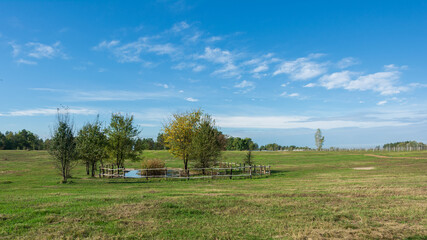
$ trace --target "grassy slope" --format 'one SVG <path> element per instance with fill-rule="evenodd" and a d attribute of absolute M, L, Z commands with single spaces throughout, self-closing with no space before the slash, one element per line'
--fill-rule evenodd
<path fill-rule="evenodd" d="M 395 153 L 381 154 L 392 158 L 379 158 L 358 153 L 268 152 L 254 153 L 257 164 L 272 164 L 273 175 L 266 178 L 229 180 L 153 181 L 149 182 L 133 180 L 112 179 L 92 179 L 85 176 L 82 167 L 76 167 L 72 184 L 58 184 L 59 178 L 46 151 L 0 151 L 0 238 L 105 238 L 215 239 L 244 239 L 295 238 L 414 238 L 425 239 L 427 235 L 427 152 Z M 148 158 L 158 158 L 167 160 L 167 166 L 174 167 L 182 166 L 180 161 L 172 159 L 166 151 L 147 151 L 143 154 Z M 240 162 L 245 152 L 225 152 L 222 160 Z M 351 168 L 372 166 L 376 169 L 367 171 L 355 170 Z M 140 163 L 128 163 L 129 167 L 138 167 Z M 395 157 L 418 157 L 418 159 Z"/>

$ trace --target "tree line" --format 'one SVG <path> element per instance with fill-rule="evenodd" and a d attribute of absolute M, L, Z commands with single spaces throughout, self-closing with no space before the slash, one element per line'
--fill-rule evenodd
<path fill-rule="evenodd" d="M 410 147 L 414 148 L 421 147 L 426 147 L 427 145 L 421 142 L 413 141 L 404 141 L 400 142 L 388 143 L 383 145 L 383 149 L 394 148 L 402 147 L 403 148 Z"/>
<path fill-rule="evenodd" d="M 46 149 L 46 143 L 40 138 L 35 134 L 27 130 L 24 129 L 16 133 L 7 130 L 4 134 L 0 131 L 0 150 L 42 150 Z"/>

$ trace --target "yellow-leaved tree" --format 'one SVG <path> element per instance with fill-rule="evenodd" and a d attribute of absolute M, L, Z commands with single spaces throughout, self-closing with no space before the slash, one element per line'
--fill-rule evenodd
<path fill-rule="evenodd" d="M 164 125 L 164 141 L 166 146 L 169 147 L 169 150 L 174 156 L 183 160 L 185 170 L 187 173 L 188 166 L 189 156 L 191 152 L 191 147 L 193 138 L 196 132 L 196 129 L 202 115 L 202 110 L 192 110 L 194 111 L 173 114 L 171 119 Z"/>

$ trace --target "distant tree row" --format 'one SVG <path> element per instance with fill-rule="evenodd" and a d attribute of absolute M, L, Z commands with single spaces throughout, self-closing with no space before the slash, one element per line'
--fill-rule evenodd
<path fill-rule="evenodd" d="M 153 139 L 154 138 L 147 138 L 137 139 L 135 147 L 140 150 L 165 150 L 169 149 L 165 146 L 164 139 L 164 135 L 163 133 L 159 133 L 155 142 Z"/>
<path fill-rule="evenodd" d="M 268 150 L 266 151 L 287 151 L 300 150 L 298 149 L 305 150 L 312 150 L 308 147 L 299 147 L 294 145 L 286 146 L 281 146 L 281 145 L 274 143 L 270 143 L 272 144 L 263 145 L 258 149 L 262 151 Z"/>
<path fill-rule="evenodd" d="M 384 144 L 383 147 L 384 149 L 400 147 L 406 148 L 404 147 L 410 147 L 414 148 L 419 147 L 426 147 L 427 145 L 421 142 L 413 141 L 403 141 L 405 142 L 400 142 L 390 143 Z"/>
<path fill-rule="evenodd" d="M 20 131 L 15 133 L 10 131 L 5 132 L 4 134 L 0 132 L 0 150 L 41 150 L 46 149 L 45 142 L 35 134 L 27 130 L 24 129 Z"/>
<path fill-rule="evenodd" d="M 226 139 L 226 150 L 244 151 L 247 150 L 257 150 L 259 149 L 258 144 L 253 142 L 251 138 L 244 138 L 228 136 Z"/>

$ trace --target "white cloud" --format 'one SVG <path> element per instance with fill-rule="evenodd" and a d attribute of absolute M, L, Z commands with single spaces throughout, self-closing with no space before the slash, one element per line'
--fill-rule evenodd
<path fill-rule="evenodd" d="M 9 42 L 9 46 L 10 44 L 13 50 L 12 51 L 12 55 L 13 57 L 17 57 L 20 54 L 21 50 L 21 46 L 17 44 L 16 44 L 13 42 Z"/>
<path fill-rule="evenodd" d="M 382 95 L 389 95 L 396 94 L 409 89 L 406 87 L 400 86 L 396 86 L 396 82 L 400 77 L 401 73 L 399 71 L 381 72 L 374 73 L 372 74 L 362 75 L 359 73 L 347 71 L 342 71 L 323 76 L 319 81 L 320 85 L 328 89 L 341 88 L 348 90 L 356 90 L 363 91 L 370 90 L 376 92 L 378 92 Z"/>
<path fill-rule="evenodd" d="M 35 109 L 30 109 L 26 110 L 14 111 L 2 114 L 0 114 L 0 116 L 16 117 L 25 116 L 42 116 L 55 115 L 59 112 L 57 108 L 37 108 Z M 84 108 L 71 108 L 67 110 L 70 114 L 83 115 L 93 115 L 98 113 L 96 110 Z M 59 109 L 60 113 L 65 111 L 63 109 Z"/>
<path fill-rule="evenodd" d="M 252 73 L 257 73 L 266 71 L 270 68 L 265 64 L 263 64 L 256 67 L 256 68 L 252 70 Z"/>
<path fill-rule="evenodd" d="M 144 53 L 153 53 L 157 55 L 173 55 L 178 51 L 174 45 L 170 43 L 151 43 L 149 37 L 141 37 L 136 41 L 121 45 L 120 45 L 118 40 L 113 40 L 109 42 L 105 41 L 102 42 L 93 48 L 95 50 L 101 50 L 106 49 L 110 51 L 115 55 L 119 62 L 140 62 L 143 60 L 139 57 Z"/>
<path fill-rule="evenodd" d="M 288 84 L 285 83 L 281 84 L 281 87 L 286 87 L 287 85 Z"/>
<path fill-rule="evenodd" d="M 281 95 L 281 96 L 288 97 L 298 97 L 301 95 L 298 93 L 294 93 L 288 94 L 287 92 L 283 92 Z"/>
<path fill-rule="evenodd" d="M 95 91 L 85 91 L 65 90 L 61 89 L 39 88 L 33 88 L 30 90 L 41 91 L 45 91 L 63 95 L 63 99 L 73 102 L 75 101 L 79 102 L 80 101 L 133 101 L 151 99 L 161 99 L 175 97 L 177 96 L 177 94 L 169 91 L 157 92 L 142 92 L 119 90 Z"/>
<path fill-rule="evenodd" d="M 246 93 L 254 89 L 255 89 L 255 83 L 250 81 L 243 80 L 243 81 L 233 86 L 236 88 L 241 89 L 238 91 L 234 93 Z"/>
<path fill-rule="evenodd" d="M 178 70 L 191 69 L 192 69 L 193 72 L 199 72 L 204 70 L 205 68 L 205 66 L 200 64 L 192 63 L 181 62 L 176 65 L 172 66 L 172 69 Z"/>
<path fill-rule="evenodd" d="M 359 64 L 359 61 L 356 59 L 352 57 L 347 57 L 342 59 L 337 63 L 337 67 L 343 69 L 354 65 Z"/>
<path fill-rule="evenodd" d="M 218 36 L 213 36 L 209 38 L 205 41 L 212 42 L 219 41 L 223 39 L 222 37 Z"/>
<path fill-rule="evenodd" d="M 190 97 L 188 97 L 184 99 L 187 101 L 192 102 L 197 102 L 200 100 Z"/>
<path fill-rule="evenodd" d="M 181 22 L 177 23 L 176 22 L 173 26 L 171 30 L 171 31 L 175 32 L 179 32 L 183 30 L 187 29 L 191 26 L 184 21 Z"/>
<path fill-rule="evenodd" d="M 15 61 L 17 62 L 15 63 L 22 64 L 33 65 L 37 65 L 37 62 L 23 59 L 19 59 Z"/>
<path fill-rule="evenodd" d="M 314 83 L 309 83 L 305 85 L 302 87 L 309 88 L 314 87 L 317 85 Z"/>
<path fill-rule="evenodd" d="M 65 59 L 68 57 L 62 52 L 60 42 L 57 42 L 51 45 L 44 44 L 37 42 L 29 42 L 23 45 L 16 44 L 15 42 L 9 42 L 9 44 L 12 48 L 12 57 L 16 58 L 20 57 L 16 62 L 19 64 L 36 65 L 38 62 L 28 60 L 21 57 L 28 58 L 29 57 L 31 58 L 42 59 L 44 58 L 51 59 L 58 57 Z"/>
<path fill-rule="evenodd" d="M 40 43 L 34 42 L 30 42 L 25 45 L 30 48 L 28 55 L 28 56 L 33 57 L 38 59 L 47 58 L 51 59 L 52 58 L 59 56 L 64 56 L 60 49 L 60 42 L 57 42 L 52 45 L 48 45 Z"/>
<path fill-rule="evenodd" d="M 198 59 L 204 59 L 211 62 L 224 65 L 223 66 L 223 67 L 214 71 L 213 74 L 216 75 L 216 74 L 221 75 L 225 77 L 231 77 L 240 76 L 240 71 L 236 65 L 234 63 L 234 57 L 231 52 L 226 50 L 222 50 L 219 48 L 214 48 L 206 47 L 203 55 L 196 55 L 197 60 Z"/>
<path fill-rule="evenodd" d="M 167 89 L 169 88 L 169 85 L 167 84 L 156 83 L 155 86 L 157 86 Z"/>
<path fill-rule="evenodd" d="M 93 47 L 94 50 L 100 50 L 104 48 L 111 48 L 119 44 L 121 42 L 117 40 L 112 40 L 108 42 L 104 40 L 105 41 L 100 42 L 97 46 Z"/>
<path fill-rule="evenodd" d="M 401 66 L 398 66 L 394 64 L 390 64 L 388 65 L 384 65 L 384 67 L 385 71 L 389 71 L 402 70 L 407 70 L 408 68 L 409 67 L 405 65 Z"/>
<path fill-rule="evenodd" d="M 326 72 L 326 63 L 318 63 L 311 60 L 322 56 L 322 54 L 312 54 L 307 57 L 299 58 L 293 61 L 285 61 L 281 63 L 277 69 L 273 74 L 274 75 L 284 74 L 288 74 L 292 80 L 305 80 L 313 78 L 318 76 Z"/>
<path fill-rule="evenodd" d="M 387 103 L 387 101 L 385 100 L 378 102 L 377 105 L 383 105 Z"/>
<path fill-rule="evenodd" d="M 215 116 L 214 118 L 219 126 L 223 128 L 243 128 L 266 129 L 290 129 L 301 128 L 318 129 L 316 128 L 326 129 L 343 128 L 347 127 L 366 128 L 392 126 L 405 126 L 411 124 L 397 121 L 367 121 L 345 120 L 312 120 L 312 118 L 303 116 L 231 116 Z"/>
<path fill-rule="evenodd" d="M 201 65 L 198 65 L 194 66 L 192 70 L 195 72 L 199 72 L 205 69 L 205 66 Z"/>

